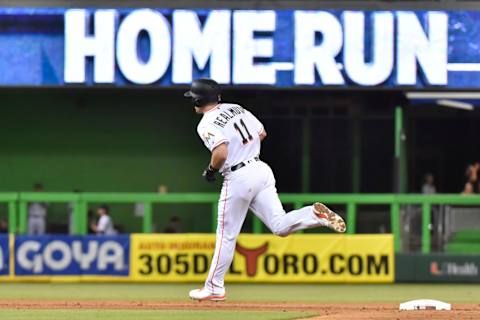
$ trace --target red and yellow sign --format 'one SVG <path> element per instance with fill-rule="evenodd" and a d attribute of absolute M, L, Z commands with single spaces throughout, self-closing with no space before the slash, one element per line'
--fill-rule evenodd
<path fill-rule="evenodd" d="M 283 239 L 272 235 L 258 235 L 242 234 L 238 239 L 233 262 L 226 277 L 226 281 L 242 282 L 393 282 L 394 276 L 393 236 L 389 235 L 331 235 L 295 234 Z M 130 275 L 132 280 L 141 281 L 176 282 L 183 281 L 205 281 L 215 246 L 215 236 L 208 234 L 178 234 L 164 235 L 142 234 L 131 236 L 131 266 Z"/>

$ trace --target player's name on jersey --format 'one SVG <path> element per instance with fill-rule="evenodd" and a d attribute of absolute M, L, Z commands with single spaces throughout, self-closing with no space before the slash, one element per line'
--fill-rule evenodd
<path fill-rule="evenodd" d="M 219 113 L 219 115 L 214 119 L 213 124 L 222 127 L 220 128 L 224 128 L 227 123 L 238 115 L 244 114 L 246 112 L 245 111 L 242 107 L 238 106 L 231 106 Z"/>

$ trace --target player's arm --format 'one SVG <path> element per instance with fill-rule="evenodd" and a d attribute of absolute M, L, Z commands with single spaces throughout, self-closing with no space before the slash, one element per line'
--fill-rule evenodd
<path fill-rule="evenodd" d="M 260 141 L 262 141 L 267 137 L 267 133 L 265 129 L 263 127 L 263 129 L 259 134 Z"/>
<path fill-rule="evenodd" d="M 202 176 L 209 182 L 215 181 L 215 174 L 221 169 L 225 162 L 227 158 L 228 154 L 228 144 L 229 140 L 220 129 L 211 124 L 206 125 L 197 127 L 197 132 L 207 148 L 211 151 L 211 158 L 208 166 L 203 172 Z"/>
<path fill-rule="evenodd" d="M 97 234 L 102 234 L 105 232 L 106 226 L 106 221 L 101 216 L 97 224 L 93 223 L 91 225 L 91 229 Z"/>
<path fill-rule="evenodd" d="M 226 143 L 222 143 L 213 149 L 211 157 L 210 166 L 218 171 L 223 165 L 225 162 L 227 158 L 228 154 L 228 148 Z"/>
<path fill-rule="evenodd" d="M 215 175 L 224 164 L 227 158 L 228 154 L 228 150 L 227 143 L 221 143 L 212 150 L 211 158 L 210 162 L 208 166 L 204 171 L 202 175 L 209 183 L 215 181 Z"/>
<path fill-rule="evenodd" d="M 90 226 L 92 230 L 92 231 L 96 233 L 96 234 L 101 232 L 100 228 L 96 225 L 98 224 L 93 223 L 92 222 Z"/>

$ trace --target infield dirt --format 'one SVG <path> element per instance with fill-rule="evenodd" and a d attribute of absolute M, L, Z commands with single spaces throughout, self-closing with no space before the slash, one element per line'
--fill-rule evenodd
<path fill-rule="evenodd" d="M 398 311 L 398 304 L 388 303 L 313 303 L 271 303 L 249 302 L 209 302 L 145 301 L 95 301 L 29 300 L 2 300 L 0 304 L 0 309 L 63 309 L 67 310 L 82 309 L 109 309 L 114 310 L 125 309 L 148 310 L 224 310 L 289 311 L 307 311 L 319 314 L 306 319 L 347 320 L 378 320 L 382 319 L 407 320 L 433 319 L 437 320 L 452 319 L 458 319 L 467 320 L 480 319 L 480 304 L 454 304 L 451 311 Z"/>

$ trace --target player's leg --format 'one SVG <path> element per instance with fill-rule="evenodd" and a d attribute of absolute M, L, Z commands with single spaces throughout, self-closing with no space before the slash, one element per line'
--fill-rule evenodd
<path fill-rule="evenodd" d="M 197 300 L 215 300 L 217 301 L 225 299 L 224 279 L 226 273 L 232 262 L 235 250 L 236 240 L 243 224 L 247 213 L 250 200 L 241 197 L 245 195 L 243 185 L 234 181 L 225 180 L 221 193 L 218 206 L 218 216 L 216 238 L 216 244 L 214 253 L 208 276 L 206 280 L 204 288 L 190 291 L 190 298 Z"/>
<path fill-rule="evenodd" d="M 304 229 L 325 226 L 330 228 L 338 232 L 345 232 L 345 224 L 342 218 L 334 213 L 323 204 L 318 203 L 295 210 L 286 213 L 279 199 L 275 184 L 275 180 L 270 168 L 265 163 L 265 169 L 266 178 L 265 186 L 253 199 L 250 208 L 267 226 L 274 233 L 281 236 L 285 236 L 293 232 Z"/>
<path fill-rule="evenodd" d="M 45 219 L 39 219 L 37 229 L 38 227 L 38 234 L 40 235 L 44 235 L 46 232 L 46 223 Z"/>
<path fill-rule="evenodd" d="M 250 206 L 250 208 L 274 234 L 281 236 L 285 236 L 293 232 L 304 229 L 325 226 L 328 224 L 326 220 L 319 219 L 315 214 L 313 210 L 313 206 L 309 206 L 286 213 L 280 201 L 275 186 L 269 186 L 261 191 L 253 200 Z"/>
<path fill-rule="evenodd" d="M 28 235 L 38 235 L 38 222 L 36 218 L 30 218 L 28 221 Z"/>
<path fill-rule="evenodd" d="M 28 220 L 27 234 L 29 235 L 33 235 L 33 225 L 32 220 L 30 217 Z"/>

